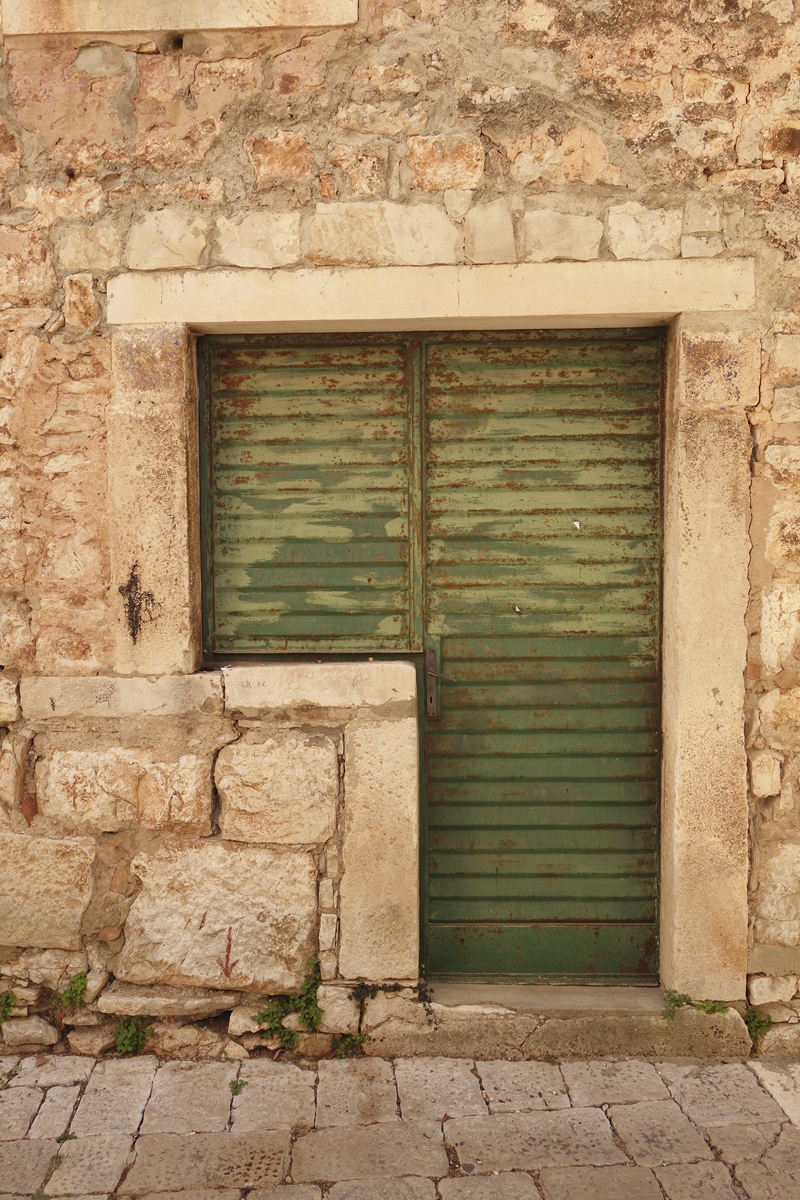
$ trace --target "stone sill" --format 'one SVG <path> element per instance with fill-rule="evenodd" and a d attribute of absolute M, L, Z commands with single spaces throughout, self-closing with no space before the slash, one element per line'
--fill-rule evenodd
<path fill-rule="evenodd" d="M 663 990 L 657 986 L 644 987 L 590 986 L 469 983 L 439 983 L 430 985 L 431 997 L 435 1003 L 445 1006 L 478 1005 L 499 1005 L 518 1012 L 533 1012 L 542 1016 L 567 1018 L 581 1016 L 606 1014 L 610 1015 L 661 1014 L 665 1003 Z"/>
<path fill-rule="evenodd" d="M 3 32 L 6 38 L 53 34 L 163 33 L 173 31 L 218 31 L 239 29 L 294 28 L 350 25 L 358 19 L 358 0 L 205 0 L 114 0 L 113 4 L 105 0 L 3 0 L 2 9 Z"/>

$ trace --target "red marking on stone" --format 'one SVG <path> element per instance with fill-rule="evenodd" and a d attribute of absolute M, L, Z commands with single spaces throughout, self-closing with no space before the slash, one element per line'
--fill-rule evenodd
<path fill-rule="evenodd" d="M 232 927 L 229 927 L 227 937 L 226 955 L 224 963 L 220 958 L 216 960 L 226 978 L 229 978 L 232 972 L 239 960 L 234 960 L 232 963 L 230 959 L 232 943 Z"/>

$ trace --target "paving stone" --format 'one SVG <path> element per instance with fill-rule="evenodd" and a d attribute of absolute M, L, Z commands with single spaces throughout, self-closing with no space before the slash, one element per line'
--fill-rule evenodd
<path fill-rule="evenodd" d="M 379 1057 L 349 1060 L 323 1060 L 319 1061 L 316 1118 L 316 1128 L 398 1121 L 397 1092 L 391 1063 Z"/>
<path fill-rule="evenodd" d="M 47 1055 L 45 1061 L 41 1061 L 41 1056 L 26 1057 L 21 1060 L 19 1073 L 10 1081 L 10 1087 L 33 1086 L 46 1087 L 75 1085 L 88 1081 L 94 1067 L 94 1062 L 83 1057 L 66 1055 L 62 1056 Z"/>
<path fill-rule="evenodd" d="M 69 1087 L 58 1086 L 50 1088 L 28 1134 L 29 1138 L 57 1138 L 67 1130 L 74 1109 L 80 1094 L 80 1085 Z"/>
<path fill-rule="evenodd" d="M 490 1113 L 522 1111 L 553 1110 L 570 1107 L 570 1102 L 560 1070 L 556 1065 L 531 1061 L 517 1062 L 499 1060 L 490 1062 L 477 1062 L 476 1066 L 488 1101 Z"/>
<path fill-rule="evenodd" d="M 185 1136 L 169 1134 L 141 1136 L 136 1142 L 136 1159 L 125 1180 L 118 1189 L 120 1195 L 187 1189 L 246 1187 L 283 1182 L 288 1170 L 290 1151 L 290 1135 L 288 1131 L 264 1133 L 250 1133 L 240 1136 L 224 1133 Z"/>
<path fill-rule="evenodd" d="M 201 1190 L 181 1191 L 178 1195 L 177 1200 L 240 1200 L 240 1189 L 232 1190 L 228 1189 L 223 1191 L 216 1190 L 210 1191 L 205 1189 Z M 159 1192 L 145 1194 L 140 1200 L 176 1200 L 176 1194 L 172 1192 Z M 249 1200 L 260 1195 L 266 1195 L 272 1191 L 280 1191 L 280 1189 L 269 1189 L 262 1193 L 250 1193 Z M 291 1200 L 288 1196 L 285 1200 Z M 318 1200 L 315 1196 L 312 1200 Z"/>
<path fill-rule="evenodd" d="M 783 1172 L 774 1172 L 760 1163 L 740 1163 L 735 1169 L 735 1180 L 743 1187 L 750 1200 L 800 1200 L 800 1180 L 792 1177 Z"/>
<path fill-rule="evenodd" d="M 705 1200 L 738 1200 L 732 1185 L 729 1171 L 721 1162 L 674 1166 L 657 1169 L 655 1173 L 666 1195 L 669 1200 L 697 1200 L 698 1196 Z"/>
<path fill-rule="evenodd" d="M 609 1116 L 616 1131 L 638 1165 L 657 1166 L 694 1161 L 711 1158 L 712 1154 L 705 1142 L 674 1101 L 656 1101 L 623 1106 L 611 1106 Z"/>
<path fill-rule="evenodd" d="M 487 1107 L 481 1094 L 480 1082 L 474 1073 L 472 1060 L 421 1057 L 395 1060 L 395 1073 L 403 1120 L 442 1120 L 445 1116 L 456 1117 L 487 1114 Z"/>
<path fill-rule="evenodd" d="M 771 1143 L 760 1129 L 755 1126 L 733 1125 L 708 1129 L 708 1137 L 712 1146 L 720 1155 L 724 1162 L 734 1164 L 745 1161 L 757 1161 L 769 1147 Z"/>
<path fill-rule="evenodd" d="M 71 1193 L 69 1196 L 58 1196 L 53 1198 L 53 1200 L 111 1200 L 110 1194 L 103 1194 L 93 1193 L 90 1195 L 77 1196 Z M 7 1200 L 7 1197 L 3 1197 L 3 1200 Z"/>
<path fill-rule="evenodd" d="M 528 1170 L 549 1167 L 585 1165 L 607 1165 L 626 1162 L 626 1158 L 614 1143 L 611 1128 L 604 1114 L 598 1109 L 571 1110 L 532 1114 L 501 1114 L 485 1117 L 465 1117 L 446 1123 L 446 1141 L 456 1149 L 463 1169 L 470 1164 L 478 1173 L 514 1169 Z"/>
<path fill-rule="evenodd" d="M 420 1178 L 407 1177 L 381 1180 L 351 1180 L 335 1184 L 329 1194 L 329 1200 L 436 1200 L 436 1189 L 432 1180 Z M 275 1200 L 294 1200 L 293 1194 L 287 1194 L 283 1199 L 276 1195 Z"/>
<path fill-rule="evenodd" d="M 654 1176 L 649 1169 L 633 1166 L 610 1166 L 597 1168 L 583 1167 L 543 1170 L 540 1179 L 544 1200 L 597 1200 L 662 1200 L 662 1194 Z"/>
<path fill-rule="evenodd" d="M 759 1084 L 751 1071 L 742 1063 L 703 1067 L 696 1075 L 688 1076 L 670 1087 L 671 1092 L 691 1121 L 702 1128 L 732 1124 L 767 1122 L 784 1120 L 783 1110 Z"/>
<path fill-rule="evenodd" d="M 438 1186 L 442 1200 L 540 1200 L 540 1194 L 529 1174 L 515 1172 L 489 1176 L 443 1179 Z"/>
<path fill-rule="evenodd" d="M 0 1140 L 9 1141 L 25 1137 L 42 1100 L 43 1092 L 35 1088 L 19 1088 L 14 1090 L 10 1089 L 0 1092 Z"/>
<path fill-rule="evenodd" d="M 596 1106 L 604 1104 L 620 1104 L 669 1099 L 668 1091 L 652 1064 L 641 1060 L 629 1060 L 621 1062 L 608 1062 L 600 1061 L 563 1063 L 562 1072 L 568 1088 L 573 1107 Z"/>
<path fill-rule="evenodd" d="M 141 1123 L 143 1112 L 151 1091 L 157 1060 L 151 1057 L 113 1060 L 97 1063 L 71 1125 L 71 1131 L 80 1137 L 104 1133 L 136 1133 Z"/>
<path fill-rule="evenodd" d="M 311 1184 L 300 1184 L 298 1185 L 280 1185 L 257 1190 L 249 1193 L 248 1200 L 321 1200 L 321 1191 L 318 1186 Z M 212 1198 L 209 1194 L 208 1200 L 215 1200 L 219 1193 L 214 1193 Z M 160 1200 L 160 1198 L 144 1198 L 144 1200 Z M 205 1200 L 205 1193 L 199 1199 Z M 167 1196 L 163 1200 L 171 1200 Z"/>
<path fill-rule="evenodd" d="M 795 1125 L 800 1125 L 800 1063 L 788 1063 L 776 1064 L 753 1060 L 748 1065 L 760 1082 Z"/>
<path fill-rule="evenodd" d="M 313 1071 L 304 1070 L 291 1064 L 255 1060 L 243 1063 L 238 1077 L 247 1085 L 239 1095 L 233 1098 L 232 1113 L 232 1131 L 237 1134 L 259 1131 L 314 1127 L 314 1092 L 315 1076 Z"/>
<path fill-rule="evenodd" d="M 441 1177 L 448 1173 L 448 1163 L 440 1127 L 432 1122 L 393 1124 L 380 1123 L 361 1127 L 336 1128 L 317 1130 L 297 1140 L 293 1153 L 292 1176 L 295 1182 L 322 1180 L 331 1181 L 391 1177 L 406 1174 Z"/>
<path fill-rule="evenodd" d="M 125 1168 L 133 1140 L 129 1135 L 105 1134 L 67 1141 L 60 1145 L 59 1156 L 62 1160 L 45 1189 L 45 1195 L 52 1196 L 84 1192 L 113 1191 L 120 1179 Z"/>
<path fill-rule="evenodd" d="M 48 1173 L 51 1160 L 60 1147 L 55 1140 L 43 1140 L 7 1142 L 0 1143 L 0 1193 L 11 1192 L 34 1193 L 39 1191 Z"/>
<path fill-rule="evenodd" d="M 177 1060 L 160 1067 L 154 1076 L 151 1094 L 146 1106 L 141 1126 L 141 1134 L 221 1132 L 227 1129 L 231 1106 L 230 1082 L 236 1078 L 237 1065 L 217 1062 L 199 1064 Z"/>
<path fill-rule="evenodd" d="M 0 1077 L 4 1076 L 16 1066 L 19 1060 L 18 1057 L 0 1056 Z M 3 983 L 0 988 L 4 988 L 5 984 Z"/>

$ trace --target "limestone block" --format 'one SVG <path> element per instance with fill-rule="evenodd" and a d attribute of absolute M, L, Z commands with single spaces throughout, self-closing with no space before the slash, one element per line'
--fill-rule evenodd
<path fill-rule="evenodd" d="M 549 209 L 542 209 L 527 212 L 524 217 L 525 243 L 525 258 L 530 261 L 543 262 L 561 258 L 585 261 L 597 258 L 604 230 L 602 222 L 591 216 L 576 216 Z"/>
<path fill-rule="evenodd" d="M 254 716 L 274 708 L 331 708 L 374 707 L 395 702 L 416 702 L 416 671 L 412 664 L 401 662 L 303 664 L 302 663 L 223 668 L 226 711 Z M 23 687 L 23 712 L 27 714 Z"/>
<path fill-rule="evenodd" d="M 100 308 L 93 294 L 93 275 L 87 272 L 66 276 L 63 282 L 65 297 L 62 311 L 67 325 L 80 329 L 89 329 L 100 317 Z"/>
<path fill-rule="evenodd" d="M 40 812 L 69 829 L 95 828 L 105 832 L 115 832 L 140 825 L 145 828 L 208 836 L 211 831 L 212 793 L 210 760 L 191 755 L 182 756 L 177 763 L 157 762 L 149 750 L 115 748 L 102 751 L 55 751 L 36 765 L 37 794 Z"/>
<path fill-rule="evenodd" d="M 764 975 L 749 975 L 747 984 L 748 998 L 751 1004 L 755 1006 L 792 1000 L 797 989 L 798 976 L 794 975 L 779 977 Z"/>
<path fill-rule="evenodd" d="M 20 713 L 17 682 L 16 678 L 4 673 L 0 672 L 0 725 L 7 725 L 19 719 Z"/>
<path fill-rule="evenodd" d="M 789 946 L 800 944 L 800 843 L 777 842 L 773 856 L 761 864 L 761 880 L 756 899 L 754 935 L 758 942 Z"/>
<path fill-rule="evenodd" d="M 719 206 L 711 201 L 689 198 L 686 203 L 684 213 L 683 230 L 685 234 L 712 233 L 720 231 L 721 225 Z"/>
<path fill-rule="evenodd" d="M 0 945 L 68 949 L 79 949 L 81 922 L 92 896 L 93 884 L 92 871 L 96 852 L 94 840 L 87 838 L 54 839 L 28 836 L 0 830 Z"/>
<path fill-rule="evenodd" d="M 680 239 L 681 257 L 686 258 L 714 257 L 722 252 L 724 248 L 724 243 L 721 236 L 717 235 L 708 236 L 686 235 Z"/>
<path fill-rule="evenodd" d="M 340 973 L 346 978 L 376 980 L 416 978 L 419 969 L 418 812 L 417 720 L 411 717 L 398 720 L 359 720 L 349 725 L 345 738 L 346 783 L 344 856 L 344 873 L 340 886 Z"/>
<path fill-rule="evenodd" d="M 337 122 L 342 128 L 358 132 L 393 137 L 399 134 L 413 135 L 420 134 L 428 122 L 428 115 L 424 105 L 419 103 L 409 108 L 399 101 L 379 106 L 372 104 L 359 104 L 353 103 L 339 108 L 336 115 Z"/>
<path fill-rule="evenodd" d="M 777 485 L 793 486 L 800 482 L 800 447 L 791 445 L 774 444 L 766 447 L 764 454 L 764 459 L 769 469 L 770 476 Z"/>
<path fill-rule="evenodd" d="M 760 640 L 761 659 L 766 672 L 773 673 L 782 670 L 784 659 L 791 659 L 792 653 L 800 638 L 800 583 L 778 580 L 762 593 L 761 635 Z"/>
<path fill-rule="evenodd" d="M 794 493 L 781 499 L 776 503 L 773 514 L 768 524 L 766 542 L 766 555 L 769 562 L 786 572 L 796 574 L 800 572 L 800 505 Z"/>
<path fill-rule="evenodd" d="M 22 535 L 22 500 L 18 483 L 11 475 L 0 476 L 0 587 L 15 588 L 21 585 L 24 580 L 27 558 L 25 545 Z"/>
<path fill-rule="evenodd" d="M 778 423 L 800 422 L 800 386 L 787 388 L 776 388 L 774 392 L 773 406 L 770 413 L 772 420 Z"/>
<path fill-rule="evenodd" d="M 49 307 L 33 306 L 22 308 L 12 308 L 0 311 L 0 331 L 23 331 L 34 330 L 42 327 L 49 321 L 53 314 Z"/>
<path fill-rule="evenodd" d="M 363 196 L 376 196 L 385 192 L 388 172 L 388 150 L 387 146 L 371 148 L 367 153 L 364 148 L 350 145 L 336 145 L 330 151 L 330 158 L 334 165 L 342 171 L 347 187 L 352 194 Z"/>
<path fill-rule="evenodd" d="M 776 387 L 794 387 L 800 384 L 800 334 L 777 334 L 775 340 L 775 346 L 770 358 L 770 372 L 772 380 Z"/>
<path fill-rule="evenodd" d="M 115 972 L 118 979 L 137 984 L 165 983 L 171 986 L 197 986 L 271 993 L 294 991 L 303 983 L 308 961 L 316 949 L 316 870 L 310 853 L 282 852 L 238 843 L 165 841 L 154 855 L 142 854 L 134 858 L 130 869 L 142 879 L 142 891 L 133 902 L 125 927 L 125 943 Z"/>
<path fill-rule="evenodd" d="M 453 221 L 459 221 L 463 219 L 472 204 L 473 192 L 468 189 L 447 189 L 444 193 L 444 203 L 447 214 Z"/>
<path fill-rule="evenodd" d="M 276 181 L 287 181 L 295 183 L 309 182 L 313 166 L 313 157 L 308 141 L 301 134 L 282 131 L 271 137 L 251 137 L 245 140 L 245 148 L 256 173 L 256 184 L 259 189 L 268 188 Z"/>
<path fill-rule="evenodd" d="M 35 305 L 47 302 L 57 285 L 46 237 L 40 232 L 26 232 L 3 226 L 0 230 L 0 295 L 2 302 L 22 306 L 30 304 Z"/>
<path fill-rule="evenodd" d="M 306 844 L 326 841 L 334 833 L 339 789 L 337 744 L 330 737 L 293 732 L 277 739 L 269 738 L 258 745 L 242 741 L 225 747 L 218 756 L 215 769 L 215 781 L 221 804 L 220 829 L 223 837 L 243 841 L 288 844 Z"/>
<path fill-rule="evenodd" d="M 27 1018 L 6 1020 L 2 1026 L 3 1041 L 7 1047 L 43 1045 L 41 1046 L 55 1045 L 59 1039 L 58 1031 L 50 1024 L 39 1016 L 32 1016 Z"/>
<path fill-rule="evenodd" d="M 762 750 L 749 752 L 751 790 L 754 796 L 762 798 L 778 795 L 781 790 L 781 761 L 768 750 Z"/>
<path fill-rule="evenodd" d="M 0 748 L 0 808 L 9 811 L 19 807 L 22 802 L 24 793 L 25 762 L 32 740 L 31 735 L 25 731 L 13 731 L 4 739 Z"/>
<path fill-rule="evenodd" d="M 88 178 L 77 178 L 69 181 L 67 188 L 57 188 L 32 184 L 22 185 L 14 190 L 9 197 L 11 208 L 34 209 L 49 221 L 74 220 L 93 216 L 100 213 L 103 203 L 103 190 L 100 184 Z"/>
<path fill-rule="evenodd" d="M 744 115 L 741 123 L 740 132 L 736 140 L 737 163 L 741 166 L 759 166 L 762 160 L 761 138 L 763 126 L 763 118 L 759 112 L 749 112 Z"/>
<path fill-rule="evenodd" d="M 160 211 L 149 213 L 133 226 L 127 242 L 126 261 L 129 268 L 136 270 L 148 270 L 198 268 L 207 244 L 207 223 L 199 217 L 187 214 L 176 208 L 165 208 Z"/>
<path fill-rule="evenodd" d="M 5 350 L 0 368 L 0 396 L 13 400 L 17 398 L 24 385 L 28 382 L 36 355 L 41 348 L 41 344 L 34 334 L 16 330 L 8 335 Z"/>
<path fill-rule="evenodd" d="M 350 995 L 350 985 L 338 986 L 323 984 L 318 988 L 318 1003 L 324 1014 L 319 1028 L 322 1033 L 357 1033 L 359 1028 L 359 1005 Z"/>
<path fill-rule="evenodd" d="M 231 1037 L 238 1037 L 248 1033 L 254 1034 L 262 1031 L 265 1027 L 255 1020 L 256 1013 L 262 1010 L 264 1004 L 259 1005 L 239 1005 L 233 1008 L 230 1015 L 228 1027 L 228 1032 Z"/>
<path fill-rule="evenodd" d="M 648 209 L 637 202 L 632 201 L 610 208 L 608 218 L 608 244 L 616 259 L 665 259 L 678 257 L 682 227 L 682 214 L 680 210 Z"/>
<path fill-rule="evenodd" d="M 1 965 L 0 974 L 12 978 L 27 978 L 34 983 L 43 985 L 57 992 L 62 991 L 73 975 L 88 972 L 88 961 L 86 951 L 67 953 L 61 950 L 30 950 L 11 961 Z"/>
<path fill-rule="evenodd" d="M 140 987 L 115 980 L 98 999 L 96 1005 L 97 1011 L 122 1016 L 184 1017 L 203 1018 L 217 1015 L 221 1012 L 232 1009 L 238 1004 L 239 994 L 235 992 L 216 991 L 210 992 L 195 988 L 171 988 L 163 986 Z"/>
<path fill-rule="evenodd" d="M 424 191 L 443 191 L 447 189 L 474 189 L 480 185 L 484 172 L 484 151 L 479 139 L 450 139 L 440 136 L 413 136 L 408 139 L 408 164 L 415 176 L 415 186 Z"/>
<path fill-rule="evenodd" d="M 544 3 L 540 0 L 519 0 L 517 7 L 509 12 L 510 24 L 528 31 L 547 31 L 558 14 L 557 9 Z"/>
<path fill-rule="evenodd" d="M 218 672 L 204 672 L 186 676 L 164 676 L 158 679 L 99 677 L 84 678 L 48 677 L 25 677 L 20 684 L 22 710 L 26 719 L 35 721 L 49 718 L 155 716 L 174 716 L 198 712 L 210 714 L 221 712 L 223 708 L 222 674 Z"/>
<path fill-rule="evenodd" d="M 113 270 L 120 265 L 121 257 L 120 237 L 117 230 L 111 226 L 83 225 L 67 228 L 61 234 L 58 244 L 58 254 L 59 264 L 63 270 L 73 272 L 89 271 L 94 272 L 104 272 Z"/>
<path fill-rule="evenodd" d="M 72 1028 L 67 1035 L 68 1046 L 73 1054 L 90 1056 L 93 1058 L 98 1057 L 107 1051 L 114 1049 L 115 1045 L 114 1030 L 110 1027 L 99 1027 L 95 1028 Z"/>
<path fill-rule="evenodd" d="M 315 215 L 309 222 L 306 233 L 306 259 L 316 265 L 361 265 L 365 266 L 451 264 L 456 263 L 461 243 L 461 234 L 440 207 L 429 204 L 406 206 L 387 202 L 319 204 Z"/>
<path fill-rule="evenodd" d="M 266 211 L 247 213 L 236 222 L 221 215 L 217 220 L 218 262 L 237 266 L 270 269 L 297 263 L 300 256 L 300 218 L 298 213 L 277 213 Z"/>
<path fill-rule="evenodd" d="M 325 952 L 334 950 L 337 942 L 338 926 L 338 919 L 336 915 L 332 913 L 324 913 L 320 916 L 319 933 L 319 943 L 320 951 Z"/>
<path fill-rule="evenodd" d="M 762 695 L 759 705 L 761 725 L 761 732 L 771 747 L 780 751 L 796 753 L 800 747 L 800 688 L 793 688 L 785 693 L 775 689 Z"/>
<path fill-rule="evenodd" d="M 618 186 L 621 182 L 620 170 L 610 164 L 608 152 L 603 140 L 597 132 L 585 126 L 578 125 L 567 131 L 560 142 L 558 156 L 563 177 L 569 182 L 580 182 L 590 184 L 600 182 Z"/>
<path fill-rule="evenodd" d="M 516 262 L 516 252 L 513 223 L 510 211 L 504 200 L 497 200 L 486 204 L 475 206 L 468 212 L 465 222 L 465 253 L 467 258 L 474 263 Z"/>
<path fill-rule="evenodd" d="M 680 354 L 677 385 L 684 405 L 696 411 L 725 410 L 748 408 L 758 405 L 760 392 L 761 348 L 760 335 L 728 327 L 721 332 L 707 332 L 684 327 L 680 332 Z"/>

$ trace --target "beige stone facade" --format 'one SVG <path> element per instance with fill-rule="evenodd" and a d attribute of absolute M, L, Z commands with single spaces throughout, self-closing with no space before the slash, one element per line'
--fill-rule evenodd
<path fill-rule="evenodd" d="M 81 969 L 141 1004 L 141 988 L 159 989 L 167 1017 L 188 988 L 230 996 L 240 1036 L 255 1036 L 251 999 L 297 988 L 316 953 L 343 1030 L 354 1028 L 344 983 L 415 984 L 419 968 L 419 766 L 415 671 L 410 663 L 255 664 L 202 670 L 196 336 L 207 332 L 537 328 L 670 325 L 665 443 L 661 960 L 663 983 L 701 999 L 745 1000 L 767 1004 L 778 1025 L 800 1024 L 800 301 L 800 2 L 793 0 L 587 5 L 568 0 L 280 0 L 218 6 L 195 0 L 169 4 L 89 4 L 3 0 L 0 261 L 0 965 L 3 980 L 55 989 Z M 405 1000 L 371 999 L 373 1025 L 415 1023 Z"/>

